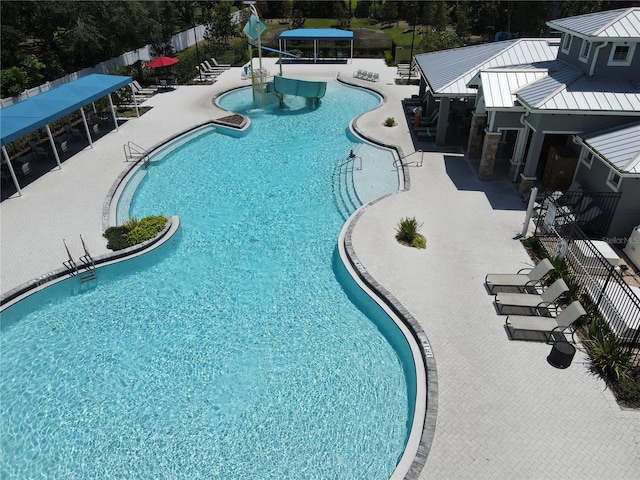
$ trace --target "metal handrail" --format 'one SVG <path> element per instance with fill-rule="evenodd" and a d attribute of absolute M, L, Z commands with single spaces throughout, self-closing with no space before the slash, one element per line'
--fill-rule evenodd
<path fill-rule="evenodd" d="M 420 167 L 424 164 L 423 163 L 424 152 L 420 149 L 411 153 L 399 158 L 395 160 L 393 164 L 394 168 L 398 168 L 402 166 L 408 166 L 414 164 L 417 166 L 415 167 Z M 421 157 L 419 161 L 413 161 L 405 163 L 404 164 L 403 160 L 417 153 L 421 153 Z"/>
<path fill-rule="evenodd" d="M 63 243 L 65 247 L 66 251 L 68 255 L 68 260 L 63 262 L 63 265 L 70 270 L 74 271 L 69 273 L 73 276 L 77 275 L 78 269 L 77 265 L 76 263 L 71 255 L 65 239 L 63 239 Z"/>
<path fill-rule="evenodd" d="M 144 164 L 147 165 L 149 164 L 149 157 L 150 153 L 142 147 L 131 141 L 126 142 L 123 146 L 126 161 L 137 159 L 135 160 L 144 159 Z M 136 154 L 136 156 L 133 155 Z"/>

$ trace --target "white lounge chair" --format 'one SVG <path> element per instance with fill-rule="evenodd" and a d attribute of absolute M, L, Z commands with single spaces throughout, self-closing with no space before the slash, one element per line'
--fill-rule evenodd
<path fill-rule="evenodd" d="M 572 340 L 575 332 L 573 328 L 575 323 L 583 316 L 586 315 L 586 311 L 578 301 L 574 301 L 560 312 L 556 317 L 551 317 L 535 315 L 534 316 L 518 315 L 508 315 L 505 325 L 508 329 L 512 338 L 515 330 L 543 332 L 547 340 L 551 340 L 552 335 L 557 332 L 562 333 L 571 328 Z"/>
<path fill-rule="evenodd" d="M 532 268 L 525 268 L 521 269 L 515 274 L 488 274 L 485 278 L 485 282 L 491 294 L 495 293 L 496 287 L 516 287 L 520 292 L 525 292 L 527 288 L 539 286 L 542 280 L 548 273 L 552 271 L 554 267 L 548 258 L 545 258 Z"/>
<path fill-rule="evenodd" d="M 561 295 L 565 293 L 569 290 L 563 279 L 558 279 L 550 286 L 540 294 L 528 293 L 513 293 L 497 292 L 495 299 L 499 314 L 505 305 L 518 307 L 529 308 L 535 315 L 540 308 L 548 308 L 555 305 Z"/>
<path fill-rule="evenodd" d="M 219 64 L 214 57 L 211 57 L 211 61 L 214 67 L 222 68 L 226 70 L 231 68 L 231 65 L 229 64 Z"/>
<path fill-rule="evenodd" d="M 132 83 L 133 85 L 134 91 L 136 95 L 145 96 L 152 96 L 156 93 L 156 89 L 145 88 L 140 85 L 139 82 L 134 80 Z"/>
<path fill-rule="evenodd" d="M 358 69 L 357 71 L 353 73 L 353 77 L 356 78 L 360 78 L 363 73 L 363 71 L 362 69 Z"/>

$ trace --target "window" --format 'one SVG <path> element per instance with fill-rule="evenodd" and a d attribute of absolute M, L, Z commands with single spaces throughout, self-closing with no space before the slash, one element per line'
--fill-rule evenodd
<path fill-rule="evenodd" d="M 627 66 L 631 64 L 631 60 L 635 49 L 635 44 L 630 45 L 628 44 L 614 44 L 613 48 L 612 48 L 608 64 L 611 65 L 623 66 Z"/>
<path fill-rule="evenodd" d="M 565 34 L 562 41 L 562 51 L 565 53 L 569 53 L 569 51 L 571 47 L 573 37 L 569 34 Z"/>
<path fill-rule="evenodd" d="M 614 191 L 618 191 L 620 186 L 621 180 L 621 176 L 616 171 L 612 170 L 610 170 L 607 181 L 607 185 L 613 189 Z"/>
<path fill-rule="evenodd" d="M 582 162 L 586 167 L 590 169 L 591 168 L 593 164 L 594 156 L 592 152 L 583 149 L 583 153 Z"/>
<path fill-rule="evenodd" d="M 587 41 L 588 40 L 583 40 L 581 49 L 580 56 L 579 58 L 585 63 L 588 59 L 591 48 L 591 42 Z"/>

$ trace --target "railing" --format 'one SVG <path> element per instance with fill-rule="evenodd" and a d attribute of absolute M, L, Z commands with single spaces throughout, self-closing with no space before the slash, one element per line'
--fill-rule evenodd
<path fill-rule="evenodd" d="M 69 275 L 73 277 L 77 277 L 81 284 L 83 284 L 89 281 L 97 278 L 95 263 L 88 250 L 82 235 L 79 235 L 85 255 L 78 258 L 81 264 L 80 267 L 73 258 L 67 245 L 66 240 L 62 239 L 69 259 L 62 263 L 69 271 Z"/>
<path fill-rule="evenodd" d="M 395 160 L 393 164 L 394 168 L 399 168 L 405 166 L 415 165 L 417 167 L 422 167 L 423 163 L 424 152 L 420 149 Z M 420 160 L 416 161 L 404 162 L 404 160 L 417 153 L 421 153 Z"/>
<path fill-rule="evenodd" d="M 575 224 L 570 227 L 564 226 L 558 229 L 552 226 L 549 232 L 536 234 L 549 257 L 563 256 L 572 278 L 576 282 L 578 293 L 586 303 L 591 303 L 593 313 L 597 313 L 608 325 L 610 329 L 626 346 L 628 354 L 636 361 L 640 359 L 640 289 L 630 286 L 626 281 L 627 270 L 618 266 L 615 252 L 607 255 L 608 247 L 605 242 L 593 241 Z"/>
<path fill-rule="evenodd" d="M 138 161 L 141 159 L 143 159 L 145 167 L 149 165 L 149 158 L 150 154 L 147 150 L 131 141 L 130 141 L 123 145 L 123 147 L 126 161 Z"/>
<path fill-rule="evenodd" d="M 542 200 L 536 210 L 536 234 L 540 232 L 545 233 L 552 227 L 559 231 L 567 228 L 571 229 L 575 224 L 591 238 L 602 238 L 607 236 L 607 231 L 609 227 L 622 192 L 588 192 L 579 190 L 562 192 L 543 191 L 537 195 Z"/>
<path fill-rule="evenodd" d="M 66 268 L 70 270 L 69 275 L 73 276 L 77 275 L 78 269 L 77 265 L 70 252 L 65 239 L 63 239 L 63 243 L 65 247 L 68 256 L 68 260 L 64 261 L 63 264 Z"/>
<path fill-rule="evenodd" d="M 358 170 L 362 170 L 362 158 L 356 154 L 351 150 L 346 160 L 336 165 L 332 175 L 332 189 L 336 205 L 342 217 L 346 220 L 362 203 L 356 191 L 353 178 L 353 170 L 357 168 Z M 359 161 L 359 167 L 356 166 L 356 161 Z"/>

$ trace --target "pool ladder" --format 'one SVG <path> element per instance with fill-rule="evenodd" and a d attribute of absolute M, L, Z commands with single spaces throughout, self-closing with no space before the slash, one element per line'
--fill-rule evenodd
<path fill-rule="evenodd" d="M 150 155 L 148 151 L 142 147 L 131 141 L 130 141 L 123 145 L 123 147 L 126 161 L 137 161 L 142 160 L 145 167 L 149 166 L 150 159 Z"/>
<path fill-rule="evenodd" d="M 80 235 L 81 242 L 85 253 L 86 254 L 78 258 L 79 263 L 75 261 L 71 254 L 65 239 L 63 241 L 68 257 L 68 258 L 63 264 L 69 271 L 69 275 L 73 277 L 77 277 L 81 284 L 97 279 L 97 272 L 94 261 L 87 248 L 82 235 Z"/>

